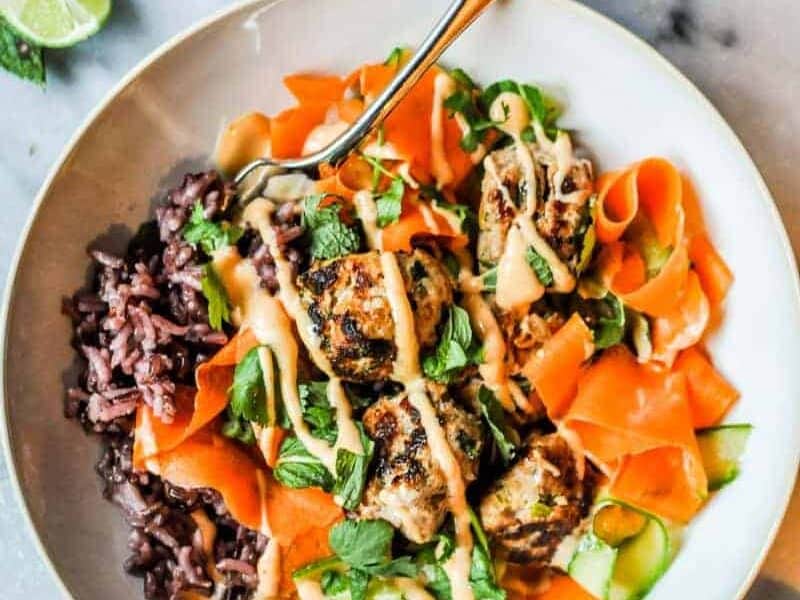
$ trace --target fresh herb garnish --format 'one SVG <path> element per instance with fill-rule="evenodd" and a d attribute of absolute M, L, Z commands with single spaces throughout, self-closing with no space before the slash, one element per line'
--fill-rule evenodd
<path fill-rule="evenodd" d="M 288 437 L 283 441 L 273 473 L 276 479 L 285 486 L 292 488 L 318 487 L 330 492 L 334 485 L 333 477 L 323 463 L 309 452 L 297 437 Z"/>
<path fill-rule="evenodd" d="M 235 367 L 233 381 L 230 391 L 230 407 L 233 414 L 249 421 L 253 421 L 263 425 L 271 424 L 267 408 L 267 395 L 259 353 L 261 349 L 256 347 L 250 350 Z"/>
<path fill-rule="evenodd" d="M 373 589 L 373 585 L 386 585 L 390 583 L 379 578 L 402 577 L 416 577 L 418 573 L 417 563 L 410 557 L 406 556 L 392 559 L 391 548 L 394 530 L 390 524 L 382 520 L 346 520 L 334 526 L 329 535 L 329 545 L 336 555 L 308 565 L 294 572 L 293 579 L 299 580 L 311 577 L 318 577 L 325 596 L 336 597 L 340 594 L 349 594 L 349 600 L 364 600 L 367 595 L 367 588 Z"/>
<path fill-rule="evenodd" d="M 482 103 L 487 112 L 492 104 L 500 94 L 508 92 L 521 96 L 529 110 L 531 117 L 537 120 L 541 125 L 546 135 L 552 140 L 556 137 L 558 130 L 556 126 L 556 121 L 560 114 L 560 109 L 554 101 L 543 94 L 537 87 L 527 84 L 523 84 L 510 80 L 502 80 L 491 85 L 484 90 L 481 97 Z M 535 141 L 535 134 L 532 127 L 522 133 L 523 141 Z"/>
<path fill-rule="evenodd" d="M 377 214 L 377 225 L 382 228 L 387 226 L 399 220 L 402 209 L 402 201 L 405 191 L 405 186 L 404 181 L 400 178 L 395 176 L 392 180 L 387 190 L 379 195 L 376 200 Z"/>
<path fill-rule="evenodd" d="M 311 254 L 314 259 L 331 259 L 357 252 L 361 245 L 361 238 L 356 229 L 342 222 L 340 212 L 343 208 L 337 203 L 323 207 L 319 205 L 327 195 L 315 195 L 307 197 L 304 201 L 303 223 L 310 238 Z"/>
<path fill-rule="evenodd" d="M 465 152 L 470 153 L 475 151 L 484 138 L 486 131 L 503 124 L 508 117 L 508 108 L 505 107 L 504 119 L 500 121 L 494 121 L 484 116 L 478 106 L 478 96 L 475 92 L 474 85 L 469 78 L 471 87 L 457 90 L 444 101 L 443 106 L 450 111 L 451 116 L 457 113 L 461 114 L 464 121 L 468 127 L 468 131 L 463 134 L 460 145 Z"/>
<path fill-rule="evenodd" d="M 387 66 L 395 67 L 399 67 L 406 51 L 403 47 L 398 46 L 392 49 L 384 64 Z"/>
<path fill-rule="evenodd" d="M 597 311 L 597 315 L 593 329 L 594 341 L 595 348 L 599 350 L 613 346 L 621 342 L 624 336 L 626 322 L 624 309 L 622 303 L 617 296 L 609 292 L 602 300 L 594 301 Z"/>
<path fill-rule="evenodd" d="M 182 234 L 184 239 L 191 244 L 200 246 L 206 254 L 211 254 L 216 251 L 236 243 L 243 234 L 243 230 L 226 222 L 218 223 L 205 218 L 202 202 L 197 201 L 194 207 L 188 223 L 184 227 Z"/>
<path fill-rule="evenodd" d="M 390 180 L 389 187 L 384 191 L 377 194 L 375 200 L 377 211 L 377 225 L 382 228 L 396 222 L 400 217 L 402 209 L 402 200 L 405 194 L 405 182 L 400 176 L 392 172 L 385 167 L 380 159 L 362 153 L 361 157 L 372 167 L 372 186 L 373 192 L 377 192 L 382 176 L 387 176 Z"/>
<path fill-rule="evenodd" d="M 226 410 L 225 419 L 222 426 L 221 431 L 224 436 L 237 440 L 248 445 L 253 445 L 256 441 L 255 434 L 249 421 L 248 421 L 241 416 L 234 413 L 229 405 Z"/>
<path fill-rule="evenodd" d="M 450 309 L 447 320 L 434 353 L 426 357 L 423 361 L 423 370 L 426 376 L 438 382 L 449 383 L 469 364 L 476 364 L 480 362 L 482 353 L 474 338 L 467 312 L 457 305 L 453 305 Z"/>
<path fill-rule="evenodd" d="M 343 561 L 351 567 L 368 570 L 387 565 L 391 560 L 391 545 L 394 534 L 394 529 L 389 523 L 383 520 L 345 520 L 333 527 L 329 535 L 329 544 L 334 553 Z"/>
<path fill-rule="evenodd" d="M 31 42 L 20 35 L 0 15 L 0 67 L 22 78 L 44 86 L 46 79 L 45 63 L 41 47 Z"/>
<path fill-rule="evenodd" d="M 308 425 L 312 435 L 333 444 L 336 440 L 338 433 L 335 410 L 330 404 L 327 397 L 327 382 L 312 382 L 300 383 L 298 387 L 303 419 Z"/>
<path fill-rule="evenodd" d="M 481 414 L 487 425 L 491 433 L 496 447 L 504 464 L 509 464 L 514 457 L 516 452 L 516 445 L 514 439 L 517 435 L 506 423 L 503 408 L 496 396 L 490 389 L 482 385 L 478 392 L 478 398 Z"/>
<path fill-rule="evenodd" d="M 355 510 L 360 504 L 366 482 L 367 472 L 374 450 L 374 442 L 365 434 L 362 424 L 356 423 L 359 429 L 362 448 L 361 454 L 356 454 L 344 448 L 338 448 L 336 462 L 336 481 L 333 492 L 340 500 L 342 506 L 349 510 Z"/>
<path fill-rule="evenodd" d="M 476 234 L 478 226 L 477 219 L 474 212 L 467 206 L 463 204 L 454 203 L 438 199 L 432 199 L 432 205 L 438 210 L 443 210 L 453 214 L 458 221 L 458 230 L 462 233 L 466 234 L 472 238 Z"/>
<path fill-rule="evenodd" d="M 552 270 L 546 260 L 531 247 L 528 247 L 526 251 L 526 260 L 533 270 L 541 284 L 546 287 L 548 287 L 552 285 L 554 281 Z"/>
<path fill-rule="evenodd" d="M 203 274 L 201 280 L 201 290 L 208 303 L 208 313 L 209 323 L 212 328 L 216 330 L 221 330 L 223 321 L 229 322 L 230 318 L 230 303 L 224 286 L 211 263 L 209 263 L 203 266 Z"/>

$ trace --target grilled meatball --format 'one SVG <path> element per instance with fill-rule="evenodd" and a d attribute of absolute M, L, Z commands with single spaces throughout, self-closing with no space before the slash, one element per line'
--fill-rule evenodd
<path fill-rule="evenodd" d="M 398 396 L 382 398 L 366 411 L 363 421 L 366 432 L 375 442 L 374 472 L 370 476 L 359 513 L 362 518 L 384 518 L 397 528 L 411 541 L 422 543 L 430 541 L 443 522 L 447 512 L 447 481 L 444 473 L 434 461 L 419 414 L 404 393 Z M 441 424 L 467 483 L 476 480 L 480 453 L 482 449 L 482 428 L 478 417 L 464 409 L 447 396 L 445 387 L 431 384 L 429 388 L 429 397 L 434 404 Z"/>
<path fill-rule="evenodd" d="M 535 567 L 546 566 L 563 538 L 577 527 L 587 513 L 591 501 L 593 476 L 579 478 L 574 455 L 564 438 L 556 434 L 530 437 L 524 455 L 489 488 L 480 503 L 480 515 L 486 533 L 509 562 L 526 564 Z"/>
<path fill-rule="evenodd" d="M 301 300 L 310 317 L 321 340 L 321 347 L 327 356 L 336 374 L 346 381 L 367 382 L 390 378 L 396 353 L 394 324 L 384 284 L 379 252 L 369 252 L 316 263 L 299 278 Z M 398 253 L 397 257 L 415 319 L 416 334 L 422 349 L 436 343 L 436 329 L 446 307 L 452 303 L 452 285 L 444 267 L 429 254 L 421 250 L 415 250 L 412 254 Z"/>
<path fill-rule="evenodd" d="M 592 190 L 592 164 L 586 160 L 576 160 L 558 187 L 554 180 L 557 170 L 555 158 L 531 145 L 535 160 L 537 208 L 534 214 L 535 225 L 539 233 L 565 263 L 573 269 L 577 266 L 582 246 L 582 231 L 588 216 L 588 200 Z M 486 160 L 493 162 L 495 175 L 488 169 L 483 179 L 478 218 L 479 229 L 478 244 L 478 259 L 485 268 L 493 267 L 502 256 L 508 231 L 518 211 L 524 210 L 525 186 L 522 169 L 517 152 L 512 145 L 491 153 Z"/>

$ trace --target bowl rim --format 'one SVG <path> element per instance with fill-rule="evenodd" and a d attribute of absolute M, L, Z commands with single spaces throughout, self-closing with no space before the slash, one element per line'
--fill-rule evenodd
<path fill-rule="evenodd" d="M 72 135 L 53 164 L 36 195 L 29 214 L 17 240 L 7 274 L 0 313 L 0 439 L 14 497 L 23 517 L 24 527 L 51 576 L 65 597 L 74 598 L 53 562 L 32 518 L 28 501 L 23 492 L 11 443 L 11 425 L 9 420 L 6 363 L 11 303 L 16 285 L 20 263 L 34 225 L 55 180 L 94 122 L 142 73 L 186 40 L 237 13 L 260 5 L 260 11 L 291 0 L 239 0 L 229 6 L 223 7 L 177 33 L 151 51 L 124 75 L 89 112 Z M 647 57 L 650 63 L 687 91 L 698 105 L 708 112 L 712 119 L 711 125 L 746 157 L 748 173 L 760 191 L 759 199 L 769 214 L 784 258 L 791 269 L 795 309 L 800 308 L 800 275 L 789 237 L 769 188 L 744 144 L 715 106 L 693 82 L 645 40 L 609 17 L 575 0 L 549 0 L 560 10 L 590 21 L 595 25 L 608 31 L 625 44 L 627 50 Z M 786 485 L 775 520 L 760 546 L 752 565 L 737 590 L 736 599 L 741 600 L 753 584 L 784 520 L 798 474 L 800 463 L 800 438 L 792 448 L 794 459 L 787 461 L 786 473 L 782 473 L 781 481 Z"/>

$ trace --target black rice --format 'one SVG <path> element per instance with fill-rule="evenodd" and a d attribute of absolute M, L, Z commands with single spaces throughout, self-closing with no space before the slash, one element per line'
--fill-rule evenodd
<path fill-rule="evenodd" d="M 200 287 L 201 265 L 209 259 L 182 238 L 181 233 L 196 203 L 201 201 L 205 217 L 213 221 L 229 214 L 235 192 L 215 171 L 186 175 L 181 185 L 169 192 L 163 204 L 156 209 L 156 221 L 145 223 L 131 242 L 124 258 L 96 249 L 89 251 L 97 272 L 89 288 L 63 301 L 63 312 L 71 317 L 74 327 L 74 347 L 87 362 L 76 387 L 67 390 L 64 413 L 103 437 L 104 453 L 96 468 L 103 481 L 105 496 L 121 507 L 131 531 L 129 541 L 131 553 L 124 565 L 125 571 L 144 578 L 144 594 L 147 599 L 173 599 L 184 589 L 210 596 L 214 571 L 221 577 L 226 599 L 247 598 L 257 585 L 256 564 L 267 543 L 266 537 L 237 523 L 228 513 L 218 493 L 210 489 L 190 490 L 179 488 L 147 472 L 135 471 L 132 462 L 132 433 L 135 410 L 144 401 L 163 422 L 171 422 L 175 413 L 174 395 L 177 384 L 193 385 L 194 369 L 226 343 L 230 332 L 213 331 L 208 324 L 207 304 Z M 298 270 L 305 259 L 299 247 L 302 230 L 297 209 L 287 203 L 276 212 L 276 233 L 287 257 Z M 250 228 L 239 243 L 240 252 L 253 260 L 266 289 L 278 290 L 274 262 L 258 233 Z M 205 556 L 201 531 L 191 513 L 201 511 L 217 529 L 212 556 Z"/>

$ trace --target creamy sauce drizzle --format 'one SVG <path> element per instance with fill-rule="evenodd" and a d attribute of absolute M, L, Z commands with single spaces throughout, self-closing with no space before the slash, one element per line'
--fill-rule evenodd
<path fill-rule="evenodd" d="M 258 585 L 250 600 L 270 600 L 278 598 L 281 573 L 281 558 L 279 545 L 274 539 L 270 539 L 262 555 L 259 559 L 256 567 L 258 578 Z"/>
<path fill-rule="evenodd" d="M 524 210 L 518 211 L 510 228 L 503 254 L 499 262 L 497 286 L 497 302 L 502 309 L 526 312 L 531 303 L 539 299 L 546 292 L 543 286 L 528 275 L 523 274 L 526 270 L 532 272 L 525 257 L 527 247 L 531 247 L 547 262 L 553 275 L 552 291 L 566 293 L 575 288 L 576 280 L 568 268 L 539 233 L 533 221 L 537 207 L 537 184 L 534 155 L 530 145 L 521 139 L 522 134 L 529 125 L 533 125 L 539 146 L 545 151 L 553 154 L 558 165 L 558 173 L 567 173 L 572 164 L 572 150 L 568 135 L 560 131 L 556 142 L 550 142 L 538 122 L 531 117 L 523 99 L 517 94 L 506 92 L 499 95 L 490 108 L 490 118 L 504 123 L 499 127 L 514 140 L 514 145 L 525 182 Z M 508 205 L 514 205 L 492 158 L 488 157 L 484 162 L 486 171 L 495 181 Z"/>
<path fill-rule="evenodd" d="M 454 600 L 472 600 L 473 595 L 469 580 L 472 546 L 473 542 L 464 480 L 458 463 L 449 444 L 434 407 L 428 397 L 419 364 L 419 345 L 415 334 L 414 319 L 399 266 L 394 253 L 382 252 L 380 258 L 386 292 L 395 326 L 395 339 L 397 354 L 394 366 L 394 378 L 405 386 L 409 400 L 418 411 L 434 459 L 445 475 L 448 488 L 448 503 L 454 518 L 456 541 L 456 548 L 444 566 L 451 583 Z"/>
<path fill-rule="evenodd" d="M 481 279 L 474 276 L 471 269 L 471 260 L 468 251 L 462 250 L 456 253 L 460 265 L 459 280 L 459 287 L 463 293 L 462 302 L 464 309 L 468 312 L 473 329 L 482 341 L 484 349 L 484 360 L 478 367 L 480 375 L 488 387 L 494 392 L 506 411 L 513 412 L 515 407 L 509 388 L 509 383 L 505 361 L 506 355 L 506 344 L 496 319 L 490 307 L 481 294 L 482 285 L 476 289 L 475 281 Z"/>
<path fill-rule="evenodd" d="M 358 217 L 361 221 L 368 247 L 372 249 L 382 250 L 382 231 L 377 224 L 377 207 L 373 195 L 368 191 L 359 191 L 354 196 L 354 202 Z"/>
<path fill-rule="evenodd" d="M 363 453 L 359 432 L 352 417 L 352 408 L 346 395 L 340 379 L 336 376 L 330 363 L 320 347 L 320 342 L 314 331 L 313 323 L 301 304 L 298 291 L 294 283 L 292 266 L 285 258 L 279 246 L 271 221 L 271 214 L 274 207 L 267 199 L 259 198 L 252 201 L 245 210 L 243 219 L 258 229 L 273 258 L 280 287 L 279 296 L 281 302 L 289 315 L 296 322 L 298 332 L 313 361 L 329 378 L 327 389 L 328 401 L 335 410 L 339 433 L 335 445 L 331 448 L 325 441 L 315 439 L 319 454 L 306 445 L 310 452 L 322 461 L 331 472 L 335 474 L 335 461 L 338 448 L 343 448 L 357 454 Z M 297 407 L 302 422 L 302 412 L 296 390 L 296 358 L 295 361 L 295 392 L 291 402 L 297 397 Z M 293 426 L 297 427 L 292 419 Z"/>

